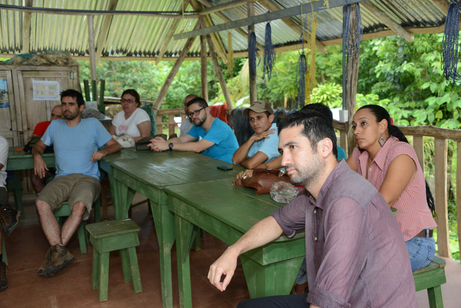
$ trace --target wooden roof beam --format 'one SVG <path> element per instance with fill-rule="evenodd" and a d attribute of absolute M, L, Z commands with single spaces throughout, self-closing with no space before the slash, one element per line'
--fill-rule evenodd
<path fill-rule="evenodd" d="M 281 19 L 283 22 L 299 35 L 301 36 L 303 31 L 301 27 L 301 26 L 296 23 L 289 17 Z M 261 1 L 257 1 L 267 9 L 272 12 L 280 10 L 281 8 L 271 0 L 259 0 Z M 318 50 L 324 54 L 326 53 L 326 47 L 319 40 L 315 39 L 316 47 Z M 309 37 L 310 37 L 310 33 L 307 32 Z M 306 41 L 309 39 L 311 38 L 307 38 Z"/>
<path fill-rule="evenodd" d="M 170 28 L 160 49 L 158 56 L 155 62 L 156 65 L 158 65 L 160 61 L 161 61 L 166 50 L 171 41 L 172 38 L 179 24 L 180 20 L 181 19 L 174 19 L 172 23 Z M 191 0 L 184 0 L 182 6 L 182 10 L 186 9 L 190 1 Z"/>
<path fill-rule="evenodd" d="M 228 23 L 216 25 L 214 26 L 185 33 L 174 35 L 174 40 L 184 39 L 192 37 L 224 31 L 249 26 L 247 25 L 262 23 L 294 16 L 299 14 L 302 8 L 303 13 L 307 14 L 308 13 L 323 11 L 328 10 L 323 0 L 318 0 L 312 3 L 307 3 L 283 9 L 277 11 L 259 15 L 248 18 L 239 19 Z M 329 0 L 329 8 L 341 7 L 347 4 L 351 4 L 363 2 L 368 0 Z"/>
<path fill-rule="evenodd" d="M 165 18 L 171 19 L 172 18 L 185 19 L 183 18 L 192 19 L 200 17 L 198 14 L 189 14 L 189 12 L 178 12 L 175 14 L 165 14 L 161 12 L 149 11 L 113 11 L 91 10 L 64 9 L 48 8 L 44 8 L 21 6 L 8 5 L 0 4 L 0 9 L 15 11 L 43 14 L 70 15 L 88 16 L 111 15 L 136 15 L 152 17 Z"/>
<path fill-rule="evenodd" d="M 106 43 L 107 37 L 109 31 L 109 27 L 112 21 L 114 15 L 110 15 L 105 17 L 99 36 L 99 39 L 97 43 L 97 50 L 95 56 L 95 65 L 97 66 L 100 60 L 101 55 Z M 115 10 L 118 0 L 110 0 L 108 10 L 111 11 Z"/>
<path fill-rule="evenodd" d="M 376 6 L 370 2 L 364 2 L 360 4 L 362 5 L 361 6 L 366 9 L 390 29 L 398 35 L 402 37 L 409 42 L 413 42 L 414 40 L 414 36 L 412 35 L 401 26 L 388 17 L 386 13 L 381 10 Z"/>
<path fill-rule="evenodd" d="M 22 30 L 23 36 L 22 53 L 29 53 L 30 51 L 30 41 L 31 23 L 32 13 L 28 12 L 25 12 L 24 15 L 23 28 L 23 32 Z M 26 2 L 26 6 L 28 7 L 32 7 L 33 5 L 33 0 L 27 0 Z"/>
<path fill-rule="evenodd" d="M 226 23 L 231 22 L 231 19 L 230 19 L 225 15 L 221 12 L 216 12 L 215 14 Z M 236 28 L 235 30 L 244 37 L 247 38 L 248 38 L 248 33 L 246 32 L 241 28 Z M 197 0 L 205 6 L 208 7 L 213 7 L 212 3 L 207 0 Z M 264 46 L 260 45 L 262 44 L 257 43 L 257 45 L 258 49 L 263 50 L 264 50 Z"/>
<path fill-rule="evenodd" d="M 223 45 L 220 37 L 218 33 L 213 33 L 211 36 L 212 41 L 213 41 L 216 52 L 224 63 L 227 64 L 227 57 L 226 52 Z M 190 0 L 191 4 L 194 9 L 194 10 L 199 11 L 203 10 L 203 5 L 196 0 Z M 203 17 L 206 24 L 206 27 L 212 27 L 213 25 L 211 19 L 209 15 L 203 16 Z"/>
<path fill-rule="evenodd" d="M 200 15 L 206 15 L 233 8 L 245 5 L 248 3 L 253 3 L 257 1 L 255 0 L 238 0 L 234 1 L 215 6 L 209 7 L 197 13 Z M 201 3 L 205 5 L 201 0 L 197 0 Z"/>

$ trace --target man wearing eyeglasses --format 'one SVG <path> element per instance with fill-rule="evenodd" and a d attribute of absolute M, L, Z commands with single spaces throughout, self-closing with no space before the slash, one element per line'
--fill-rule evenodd
<path fill-rule="evenodd" d="M 152 150 L 157 152 L 166 150 L 189 151 L 200 153 L 213 158 L 231 163 L 234 152 L 238 149 L 238 142 L 231 128 L 224 122 L 219 119 L 212 116 L 207 102 L 203 98 L 197 97 L 187 103 L 188 117 L 194 125 L 187 134 L 177 138 L 170 139 L 166 142 L 162 137 L 158 137 L 151 139 L 151 143 L 148 145 Z"/>

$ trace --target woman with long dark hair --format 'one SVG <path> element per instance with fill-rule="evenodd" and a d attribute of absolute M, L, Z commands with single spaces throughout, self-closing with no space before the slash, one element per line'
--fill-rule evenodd
<path fill-rule="evenodd" d="M 352 127 L 357 144 L 352 155 L 347 161 L 351 169 L 356 171 L 370 181 L 380 192 L 391 208 L 394 208 L 397 212 L 396 218 L 399 224 L 409 252 L 412 270 L 417 270 L 429 265 L 435 255 L 435 244 L 432 234 L 432 229 L 437 226 L 432 215 L 435 211 L 434 200 L 425 180 L 423 172 L 415 151 L 398 127 L 394 126 L 388 112 L 382 107 L 375 105 L 367 105 L 360 108 L 353 117 Z"/>

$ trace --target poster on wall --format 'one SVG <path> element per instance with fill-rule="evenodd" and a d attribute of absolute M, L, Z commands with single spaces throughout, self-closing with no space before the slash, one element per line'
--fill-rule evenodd
<path fill-rule="evenodd" d="M 56 81 L 45 81 L 33 80 L 33 99 L 36 100 L 55 100 L 60 101 L 60 87 L 58 82 Z"/>

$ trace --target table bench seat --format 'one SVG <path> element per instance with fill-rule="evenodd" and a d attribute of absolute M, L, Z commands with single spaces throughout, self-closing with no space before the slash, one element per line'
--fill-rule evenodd
<path fill-rule="evenodd" d="M 415 283 L 416 291 L 419 291 L 427 289 L 429 302 L 431 308 L 443 308 L 443 301 L 441 287 L 442 284 L 446 283 L 445 269 L 446 261 L 439 257 L 435 256 L 431 264 L 424 268 L 413 272 L 414 281 Z"/>

